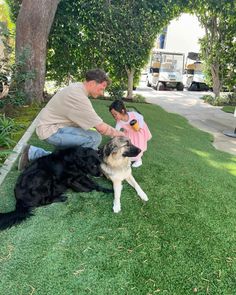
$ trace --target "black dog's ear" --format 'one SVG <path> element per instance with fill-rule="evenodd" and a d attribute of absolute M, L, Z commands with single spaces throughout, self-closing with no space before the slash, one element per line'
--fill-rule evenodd
<path fill-rule="evenodd" d="M 97 159 L 100 163 L 101 161 L 101 159 L 99 155 L 99 152 L 91 148 L 88 148 L 86 154 L 85 158 L 86 157 L 90 157 L 94 159 Z"/>

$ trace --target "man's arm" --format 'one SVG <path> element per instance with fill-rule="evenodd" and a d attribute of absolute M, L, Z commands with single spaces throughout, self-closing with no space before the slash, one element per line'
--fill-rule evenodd
<path fill-rule="evenodd" d="M 101 123 L 95 126 L 96 129 L 100 134 L 109 136 L 110 137 L 122 136 L 126 136 L 124 132 L 119 131 L 107 124 L 103 122 L 104 123 Z"/>

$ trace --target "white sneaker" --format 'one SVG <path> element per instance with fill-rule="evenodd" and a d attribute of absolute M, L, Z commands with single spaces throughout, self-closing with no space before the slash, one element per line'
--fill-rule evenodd
<path fill-rule="evenodd" d="M 141 159 L 136 161 L 132 164 L 133 165 L 131 166 L 136 168 L 141 166 L 142 164 L 142 160 Z"/>

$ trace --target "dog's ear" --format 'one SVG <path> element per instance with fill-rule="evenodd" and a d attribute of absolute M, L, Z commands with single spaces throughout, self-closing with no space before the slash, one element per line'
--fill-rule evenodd
<path fill-rule="evenodd" d="M 110 142 L 106 144 L 103 149 L 103 155 L 107 157 L 111 155 L 112 154 L 117 153 L 118 149 L 118 147 L 117 146 L 112 143 L 114 142 Z"/>
<path fill-rule="evenodd" d="M 93 149 L 89 149 L 91 150 L 88 150 L 87 156 L 93 159 L 96 159 L 100 164 L 101 162 L 101 157 L 99 156 L 99 152 Z"/>

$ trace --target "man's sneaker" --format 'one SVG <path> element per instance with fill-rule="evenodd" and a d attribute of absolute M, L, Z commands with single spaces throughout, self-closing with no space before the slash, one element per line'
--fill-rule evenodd
<path fill-rule="evenodd" d="M 30 146 L 31 145 L 26 144 L 28 145 L 24 145 L 21 151 L 21 153 L 18 164 L 18 169 L 19 171 L 23 171 L 27 166 L 29 163 L 28 153 Z"/>
<path fill-rule="evenodd" d="M 132 167 L 136 168 L 141 166 L 142 164 L 142 160 L 141 159 L 136 161 L 132 164 Z"/>

